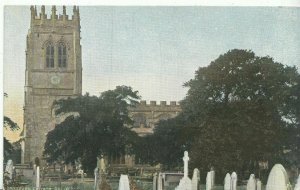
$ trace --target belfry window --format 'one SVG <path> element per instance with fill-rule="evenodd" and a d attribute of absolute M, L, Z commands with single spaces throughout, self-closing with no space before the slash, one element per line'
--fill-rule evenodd
<path fill-rule="evenodd" d="M 59 43 L 58 48 L 58 66 L 61 67 L 66 67 L 67 65 L 67 60 L 66 47 L 63 43 Z"/>
<path fill-rule="evenodd" d="M 49 44 L 46 49 L 46 67 L 49 68 L 54 68 L 54 46 L 51 44 Z"/>

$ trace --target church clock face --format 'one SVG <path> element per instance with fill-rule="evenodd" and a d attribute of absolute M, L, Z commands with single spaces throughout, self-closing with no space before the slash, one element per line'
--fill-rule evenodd
<path fill-rule="evenodd" d="M 61 80 L 59 76 L 55 75 L 51 76 L 51 84 L 52 84 L 56 85 L 60 83 L 60 79 Z"/>

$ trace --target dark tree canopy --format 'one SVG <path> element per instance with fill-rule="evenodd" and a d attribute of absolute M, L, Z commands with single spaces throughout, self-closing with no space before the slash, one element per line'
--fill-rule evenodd
<path fill-rule="evenodd" d="M 55 114 L 58 115 L 70 113 L 76 113 L 69 116 L 62 122 L 56 126 L 54 130 L 50 131 L 47 136 L 44 153 L 47 157 L 49 162 L 62 161 L 66 163 L 73 163 L 76 159 L 81 158 L 84 169 L 92 172 L 96 164 L 96 159 L 100 154 L 104 154 L 108 156 L 118 156 L 125 153 L 130 154 L 130 151 L 127 147 L 135 143 L 137 135 L 126 126 L 132 122 L 128 115 L 128 107 L 136 105 L 138 99 L 140 98 L 137 91 L 132 91 L 131 87 L 123 86 L 118 86 L 115 90 L 111 90 L 104 92 L 98 97 L 87 94 L 76 98 L 69 98 L 65 100 L 60 100 L 55 103 Z"/>
<path fill-rule="evenodd" d="M 184 123 L 181 117 L 177 117 L 172 119 L 166 120 L 162 120 L 158 123 L 153 135 L 149 135 L 140 139 L 140 141 L 137 146 L 136 153 L 136 157 L 140 159 L 145 163 L 154 164 L 159 164 L 157 163 L 163 164 L 164 169 L 171 169 L 178 166 L 182 165 L 182 153 L 187 149 L 186 145 L 188 142 L 189 134 L 192 130 L 188 130 L 184 127 Z"/>
<path fill-rule="evenodd" d="M 191 156 L 195 159 L 195 164 L 204 167 L 208 165 L 212 165 L 225 171 L 231 169 L 241 170 L 246 169 L 254 170 L 254 166 L 257 161 L 268 160 L 279 158 L 288 144 L 285 144 L 286 136 L 286 131 L 293 128 L 299 126 L 299 107 L 295 106 L 299 103 L 299 74 L 296 67 L 285 66 L 276 62 L 270 57 L 258 57 L 251 51 L 234 49 L 221 56 L 214 61 L 207 67 L 199 68 L 196 72 L 195 77 L 184 85 L 189 88 L 187 96 L 182 102 L 183 113 L 188 121 L 194 126 L 199 128 L 199 133 L 191 149 Z"/>
<path fill-rule="evenodd" d="M 300 110 L 300 76 L 296 67 L 285 66 L 275 61 L 270 57 L 261 57 L 257 56 L 251 51 L 234 49 L 220 56 L 206 67 L 200 67 L 195 74 L 195 78 L 185 83 L 185 87 L 189 88 L 187 95 L 181 102 L 182 109 L 181 118 L 181 129 L 185 128 L 186 133 L 189 137 L 179 137 L 171 130 L 160 136 L 164 138 L 170 134 L 174 139 L 168 141 L 171 143 L 183 139 L 188 141 L 180 143 L 169 152 L 179 150 L 184 146 L 189 150 L 191 155 L 191 166 L 200 168 L 203 172 L 213 166 L 223 174 L 229 171 L 245 171 L 256 172 L 257 168 L 257 162 L 268 160 L 270 165 L 274 162 L 285 160 L 287 150 L 294 155 L 299 153 L 300 140 L 299 136 Z M 165 123 L 161 123 L 157 126 L 156 133 L 166 127 L 173 124 L 174 119 Z M 176 124 L 175 131 L 183 131 L 177 129 Z"/>
<path fill-rule="evenodd" d="M 7 130 L 15 131 L 20 129 L 17 123 L 16 123 L 9 118 L 10 117 L 4 116 L 4 128 L 9 129 Z"/>

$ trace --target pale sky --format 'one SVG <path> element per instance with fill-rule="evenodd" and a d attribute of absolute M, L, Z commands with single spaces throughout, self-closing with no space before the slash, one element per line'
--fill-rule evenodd
<path fill-rule="evenodd" d="M 300 8 L 254 7 L 149 7 L 138 7 L 80 6 L 82 47 L 83 81 L 83 93 L 88 92 L 95 95 L 119 85 L 128 85 L 139 91 L 142 99 L 149 100 L 165 101 L 182 100 L 187 90 L 181 85 L 194 77 L 194 72 L 201 66 L 206 66 L 220 55 L 234 48 L 253 50 L 259 56 L 269 55 L 277 61 L 287 65 L 295 65 L 300 69 Z M 8 93 L 8 98 L 4 98 L 4 114 L 10 117 L 22 127 L 23 123 L 23 111 L 25 75 L 25 59 L 26 37 L 30 23 L 30 6 L 5 6 L 4 11 L 4 67 L 3 71 L 4 79 L 4 92 Z M 15 140 L 18 134 L 13 135 L 5 132 L 10 139 Z M 67 14 L 72 15 L 72 7 L 67 7 Z M 62 7 L 57 7 L 58 14 L 62 14 Z M 51 7 L 47 6 L 46 10 L 50 15 Z"/>

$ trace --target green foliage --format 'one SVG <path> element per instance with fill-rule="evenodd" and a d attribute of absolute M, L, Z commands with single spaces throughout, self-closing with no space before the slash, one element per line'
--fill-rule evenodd
<path fill-rule="evenodd" d="M 206 167 L 212 165 L 225 172 L 229 170 L 233 170 L 243 171 L 246 169 L 254 171 L 254 163 L 263 160 L 274 160 L 283 155 L 283 150 L 287 147 L 284 143 L 286 139 L 285 132 L 299 125 L 299 107 L 294 106 L 299 102 L 299 83 L 299 74 L 295 67 L 289 67 L 273 61 L 270 57 L 256 57 L 253 52 L 249 51 L 235 49 L 228 52 L 212 62 L 208 67 L 200 68 L 196 73 L 196 77 L 185 84 L 189 89 L 187 96 L 182 102 L 183 113 L 199 130 L 198 138 L 191 148 L 191 155 L 194 161 L 193 164 L 202 167 Z"/>
<path fill-rule="evenodd" d="M 4 137 L 3 139 L 4 147 L 4 161 L 8 161 L 6 160 L 11 159 L 11 157 L 14 151 L 14 148 L 12 144 Z M 19 129 L 19 126 L 8 117 L 6 116 L 4 116 L 4 121 L 3 125 L 5 129 L 13 131 L 15 131 Z"/>
<path fill-rule="evenodd" d="M 11 156 L 14 150 L 14 148 L 10 142 L 4 137 L 3 139 L 4 153 L 4 162 L 5 162 L 10 159 L 11 159 Z"/>
<path fill-rule="evenodd" d="M 69 113 L 76 113 L 68 116 L 64 121 L 57 125 L 54 130 L 50 131 L 47 136 L 44 154 L 48 157 L 47 161 L 51 163 L 57 161 L 63 161 L 70 164 L 80 157 L 84 168 L 89 172 L 92 172 L 96 164 L 97 155 L 104 154 L 110 157 L 118 156 L 125 153 L 125 149 L 130 154 L 131 149 L 127 147 L 136 143 L 137 135 L 126 126 L 132 122 L 128 115 L 128 107 L 136 105 L 139 98 L 137 91 L 132 91 L 131 87 L 123 86 L 118 86 L 115 90 L 111 90 L 104 92 L 98 97 L 87 94 L 76 98 L 69 98 L 64 100 L 60 100 L 54 103 L 56 108 L 55 113 L 57 115 L 61 115 Z"/>
<path fill-rule="evenodd" d="M 4 161 L 5 161 L 11 158 L 13 151 L 14 153 L 14 148 L 12 144 L 4 137 L 3 139 L 4 147 Z M 3 125 L 4 128 L 8 130 L 15 131 L 19 130 L 20 129 L 17 123 L 16 123 L 8 117 L 6 116 L 4 116 Z M 8 94 L 6 93 L 4 93 L 4 97 L 8 98 Z"/>
<path fill-rule="evenodd" d="M 156 164 L 160 163 L 167 169 L 175 167 L 182 163 L 182 152 L 185 150 L 188 143 L 188 139 L 186 138 L 190 135 L 186 134 L 191 130 L 186 130 L 186 128 L 181 126 L 185 125 L 184 124 L 183 120 L 180 116 L 176 118 L 167 120 L 161 120 L 158 125 L 154 130 L 154 134 L 141 138 L 137 146 L 136 153 L 136 157 L 142 160 L 142 162 L 152 164 Z"/>
<path fill-rule="evenodd" d="M 15 131 L 20 129 L 17 123 L 16 123 L 9 118 L 10 117 L 4 116 L 4 126 L 3 124 L 4 128 L 5 128 L 12 131 Z"/>
<path fill-rule="evenodd" d="M 181 103 L 183 111 L 180 117 L 183 121 L 182 126 L 177 128 L 185 128 L 185 133 L 190 135 L 187 137 L 182 136 L 183 131 L 175 129 L 175 135 L 174 131 L 170 130 L 160 134 L 158 132 L 164 128 L 172 125 L 172 120 L 159 124 L 154 135 L 158 135 L 163 139 L 167 136 L 172 135 L 168 142 L 171 143 L 168 150 L 162 149 L 162 151 L 171 152 L 181 150 L 181 146 L 185 145 L 186 149 L 190 151 L 191 159 L 191 166 L 200 168 L 203 171 L 209 170 L 212 165 L 223 176 L 226 172 L 234 170 L 240 172 L 246 171 L 257 172 L 257 162 L 263 160 L 267 160 L 271 163 L 281 160 L 286 156 L 285 151 L 288 150 L 294 155 L 299 154 L 300 102 L 299 96 L 300 92 L 300 77 L 296 67 L 285 66 L 276 62 L 270 57 L 257 57 L 252 51 L 235 49 L 229 51 L 225 54 L 220 56 L 206 67 L 200 67 L 195 74 L 195 78 L 187 82 L 184 86 L 189 88 L 187 95 Z M 178 140 L 186 142 L 175 145 Z"/>

